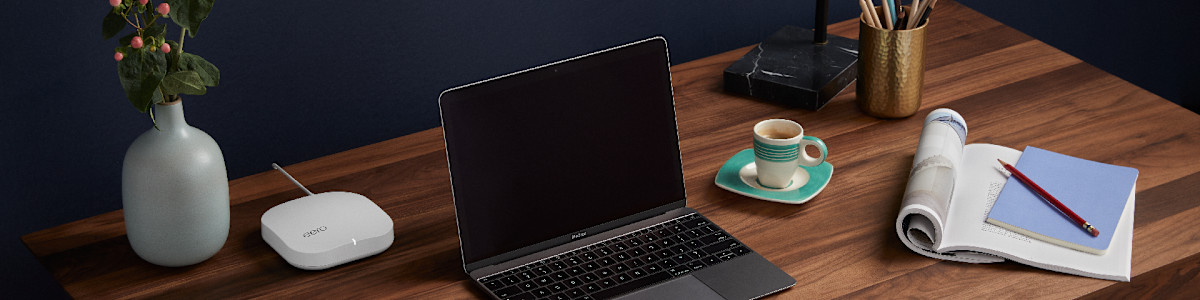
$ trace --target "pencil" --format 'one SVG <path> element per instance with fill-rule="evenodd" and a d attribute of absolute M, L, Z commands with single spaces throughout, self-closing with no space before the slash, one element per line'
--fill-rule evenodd
<path fill-rule="evenodd" d="M 890 24 L 892 29 L 899 29 L 900 24 L 899 23 L 899 0 L 884 0 L 889 4 L 890 8 L 890 15 L 892 24 Z"/>
<path fill-rule="evenodd" d="M 998 159 L 1005 169 L 1012 173 L 1018 180 L 1035 191 L 1039 196 L 1049 202 L 1061 212 L 1083 228 L 1087 232 L 1094 237 L 1099 236 L 1099 231 L 1051 195 L 1014 167 L 1003 161 Z"/>
<path fill-rule="evenodd" d="M 879 16 L 878 11 L 875 7 L 873 1 L 871 0 L 866 0 L 867 5 L 873 20 L 873 21 L 877 28 L 883 29 L 882 20 Z"/>
<path fill-rule="evenodd" d="M 921 2 L 920 0 L 913 0 L 910 8 L 909 19 L 907 25 L 906 23 L 906 28 L 911 29 L 917 26 L 913 23 L 917 20 L 919 20 L 919 16 L 922 11 L 919 9 Z"/>
<path fill-rule="evenodd" d="M 884 7 L 884 11 L 883 16 L 884 14 L 885 20 L 884 25 L 886 29 L 893 29 L 893 20 L 891 12 L 891 8 L 889 2 L 892 0 L 884 0 L 880 2 L 882 2 Z"/>
<path fill-rule="evenodd" d="M 913 5 L 913 9 L 917 14 L 917 18 L 911 19 L 907 21 L 913 24 L 908 24 L 908 28 L 917 28 L 920 24 L 925 22 L 925 19 L 929 19 L 929 14 L 934 8 L 934 3 L 937 0 L 925 0 L 924 2 L 920 2 L 920 6 Z"/>
<path fill-rule="evenodd" d="M 863 21 L 869 25 L 873 27 L 879 27 L 879 24 L 876 22 L 871 13 L 872 9 L 867 3 L 866 0 L 859 0 L 860 7 L 863 11 Z"/>

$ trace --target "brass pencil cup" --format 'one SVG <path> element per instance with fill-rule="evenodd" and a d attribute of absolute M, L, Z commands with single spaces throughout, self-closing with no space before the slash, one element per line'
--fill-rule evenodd
<path fill-rule="evenodd" d="M 899 30 L 887 30 L 876 28 L 865 23 L 865 17 L 860 16 L 859 33 L 860 52 L 856 90 L 858 107 L 866 114 L 881 118 L 901 118 L 914 115 L 920 106 L 923 86 L 926 37 L 924 23 L 913 29 Z M 875 11 L 883 12 L 878 6 Z"/>

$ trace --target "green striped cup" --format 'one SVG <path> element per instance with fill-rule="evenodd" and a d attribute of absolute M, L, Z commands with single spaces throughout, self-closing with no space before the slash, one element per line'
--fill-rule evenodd
<path fill-rule="evenodd" d="M 804 136 L 803 127 L 794 121 L 783 119 L 768 119 L 760 122 L 754 126 L 754 144 L 755 161 L 758 178 L 758 182 L 765 187 L 782 189 L 792 184 L 805 184 L 792 182 L 792 179 L 800 165 L 815 167 L 823 162 L 828 154 L 827 147 L 821 139 L 810 136 Z M 820 150 L 820 156 L 816 157 L 809 156 L 803 147 L 813 146 Z"/>

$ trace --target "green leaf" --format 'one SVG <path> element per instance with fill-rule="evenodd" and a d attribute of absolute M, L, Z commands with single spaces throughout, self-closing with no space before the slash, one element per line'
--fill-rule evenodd
<path fill-rule="evenodd" d="M 172 50 L 171 52 L 167 54 L 168 63 L 168 71 L 170 72 L 179 71 L 179 63 L 182 51 L 177 49 L 180 49 L 180 45 L 176 41 L 168 40 L 166 42 Z"/>
<path fill-rule="evenodd" d="M 214 0 L 166 0 L 170 7 L 169 18 L 175 23 L 181 27 L 186 28 L 189 36 L 194 37 L 197 32 L 200 25 L 208 16 L 214 4 Z"/>
<path fill-rule="evenodd" d="M 218 68 L 201 57 L 190 53 L 181 53 L 178 66 L 180 71 L 195 71 L 203 81 L 204 86 L 214 87 L 218 85 L 220 80 L 220 72 Z"/>
<path fill-rule="evenodd" d="M 165 55 L 159 52 L 141 51 L 136 50 L 128 52 L 125 58 L 118 63 L 118 75 L 123 88 L 132 105 L 141 112 L 146 113 L 154 103 L 161 102 L 162 98 L 158 88 L 166 72 L 166 62 Z"/>
<path fill-rule="evenodd" d="M 108 39 L 114 36 L 126 27 L 126 21 L 123 16 L 119 14 L 114 10 L 110 10 L 103 20 L 102 30 L 102 34 L 104 39 Z"/>
<path fill-rule="evenodd" d="M 136 31 L 133 32 L 122 37 L 118 39 L 118 41 L 119 45 L 124 46 L 129 46 L 133 37 L 138 35 Z"/>
<path fill-rule="evenodd" d="M 168 74 L 162 79 L 162 90 L 165 94 L 172 95 L 181 94 L 202 95 L 206 93 L 206 89 L 200 76 L 194 71 L 181 71 Z"/>
<path fill-rule="evenodd" d="M 146 27 L 143 33 L 143 38 L 148 37 L 161 37 L 165 36 L 166 28 L 165 24 L 155 24 L 148 27 Z"/>

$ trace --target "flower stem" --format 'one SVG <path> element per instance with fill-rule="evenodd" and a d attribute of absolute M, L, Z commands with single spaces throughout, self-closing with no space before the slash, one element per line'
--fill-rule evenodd
<path fill-rule="evenodd" d="M 132 26 L 139 30 L 142 28 L 136 24 L 132 22 L 128 19 L 129 13 L 132 12 L 132 6 L 133 8 L 132 4 L 125 12 L 123 15 L 124 20 Z M 135 20 L 136 18 L 136 14 L 134 14 Z"/>
<path fill-rule="evenodd" d="M 178 41 L 179 47 L 178 51 L 182 54 L 184 42 L 184 39 L 186 35 L 187 28 L 181 28 L 180 36 Z"/>

